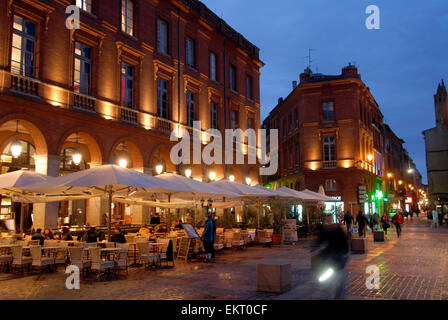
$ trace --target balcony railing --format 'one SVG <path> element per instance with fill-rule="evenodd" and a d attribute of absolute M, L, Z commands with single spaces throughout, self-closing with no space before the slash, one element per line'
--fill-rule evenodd
<path fill-rule="evenodd" d="M 157 131 L 164 134 L 169 135 L 171 134 L 172 128 L 172 123 L 168 120 L 160 118 L 156 118 L 155 129 Z"/>
<path fill-rule="evenodd" d="M 22 93 L 34 96 L 38 96 L 38 87 L 39 81 L 37 80 L 17 75 L 11 74 L 11 90 Z"/>
<path fill-rule="evenodd" d="M 332 161 L 334 160 L 330 161 L 323 161 L 323 168 L 336 168 L 337 166 L 337 162 L 336 160 Z"/>
<path fill-rule="evenodd" d="M 82 94 L 74 93 L 73 98 L 73 108 L 79 110 L 91 112 L 95 112 L 95 100 L 94 98 L 83 95 Z"/>
<path fill-rule="evenodd" d="M 131 124 L 137 124 L 138 122 L 138 111 L 131 109 L 123 107 L 121 107 L 121 115 L 120 117 L 121 121 Z"/>

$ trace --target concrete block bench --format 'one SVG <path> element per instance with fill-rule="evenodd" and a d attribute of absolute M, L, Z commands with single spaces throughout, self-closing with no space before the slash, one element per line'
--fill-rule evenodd
<path fill-rule="evenodd" d="M 367 253 L 368 251 L 368 247 L 367 238 L 352 238 L 351 241 L 351 251 L 355 253 Z"/>
<path fill-rule="evenodd" d="M 374 238 L 374 242 L 385 242 L 385 235 L 384 231 L 375 231 L 373 232 Z"/>
<path fill-rule="evenodd" d="M 264 263 L 257 265 L 256 273 L 257 279 L 257 291 L 279 293 L 283 293 L 291 289 L 291 283 L 292 279 L 291 272 L 292 269 L 291 264 L 273 263 Z"/>

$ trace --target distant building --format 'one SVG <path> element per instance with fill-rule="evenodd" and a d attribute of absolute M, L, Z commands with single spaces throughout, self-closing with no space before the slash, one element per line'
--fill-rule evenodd
<path fill-rule="evenodd" d="M 279 170 L 277 175 L 266 178 L 265 184 L 273 188 L 286 187 L 298 190 L 309 189 L 316 192 L 323 185 L 326 194 L 342 201 L 336 205 L 345 210 L 352 210 L 355 214 L 360 210 L 369 213 L 381 213 L 392 208 L 411 209 L 418 204 L 418 193 L 421 183 L 421 176 L 403 146 L 404 141 L 396 136 L 388 125 L 383 123 L 383 116 L 377 103 L 367 86 L 363 82 L 356 66 L 350 65 L 343 68 L 341 75 L 331 75 L 315 74 L 308 67 L 300 76 L 300 83 L 293 82 L 292 91 L 286 99 L 280 98 L 278 104 L 264 121 L 263 126 L 267 129 L 279 129 Z"/>
<path fill-rule="evenodd" d="M 425 137 L 427 169 L 428 174 L 429 194 L 431 208 L 438 206 L 444 209 L 445 213 L 448 213 L 448 110 L 447 91 L 443 80 L 438 86 L 437 93 L 434 95 L 436 127 L 425 131 L 423 133 Z"/>

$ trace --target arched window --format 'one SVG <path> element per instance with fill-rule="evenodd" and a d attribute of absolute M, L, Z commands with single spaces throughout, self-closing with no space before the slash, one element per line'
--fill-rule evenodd
<path fill-rule="evenodd" d="M 337 184 L 336 180 L 332 179 L 329 179 L 325 181 L 325 190 L 328 191 L 337 191 Z"/>

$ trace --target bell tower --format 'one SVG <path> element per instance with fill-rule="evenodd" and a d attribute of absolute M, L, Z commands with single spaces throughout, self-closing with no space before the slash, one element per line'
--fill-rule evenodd
<path fill-rule="evenodd" d="M 447 91 L 444 82 L 443 78 L 441 82 L 438 86 L 437 92 L 434 96 L 435 108 L 436 124 L 437 128 L 438 126 L 447 125 L 448 123 L 447 118 L 448 112 L 447 95 Z"/>

